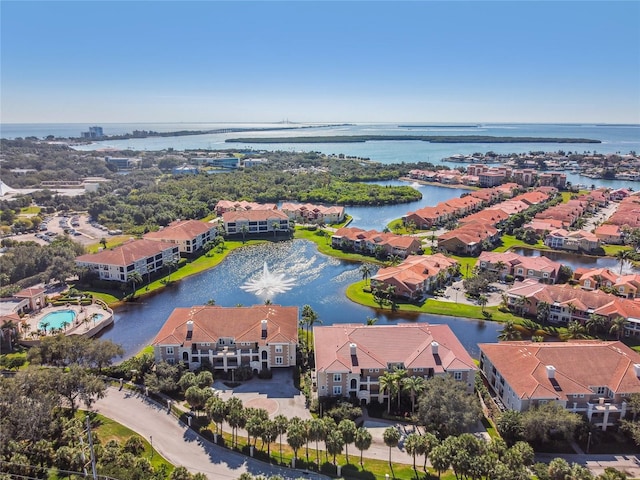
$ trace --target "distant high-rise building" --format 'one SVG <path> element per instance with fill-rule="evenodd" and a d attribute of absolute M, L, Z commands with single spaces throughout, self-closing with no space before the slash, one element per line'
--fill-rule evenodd
<path fill-rule="evenodd" d="M 81 135 L 82 138 L 87 138 L 91 139 L 100 138 L 104 137 L 103 128 L 99 126 L 91 126 L 93 127 L 89 127 L 89 131 L 87 132 L 82 132 Z"/>

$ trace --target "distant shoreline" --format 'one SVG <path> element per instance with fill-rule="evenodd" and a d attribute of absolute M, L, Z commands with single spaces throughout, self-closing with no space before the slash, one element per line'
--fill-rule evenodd
<path fill-rule="evenodd" d="M 527 137 L 504 137 L 473 135 L 457 136 L 392 135 L 354 135 L 352 136 L 323 136 L 301 137 L 291 137 L 233 138 L 225 140 L 226 143 L 362 143 L 370 141 L 422 141 L 432 143 L 581 143 L 594 144 L 601 143 L 601 140 L 580 138 Z"/>

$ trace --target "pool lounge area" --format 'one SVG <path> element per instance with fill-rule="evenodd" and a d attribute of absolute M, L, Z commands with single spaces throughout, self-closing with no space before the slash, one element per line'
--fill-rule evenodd
<path fill-rule="evenodd" d="M 87 306 L 67 304 L 63 306 L 48 306 L 24 316 L 20 322 L 27 324 L 21 343 L 28 345 L 34 345 L 42 335 L 54 335 L 60 333 L 67 335 L 81 335 L 92 337 L 96 335 L 105 328 L 112 324 L 114 319 L 113 312 L 107 305 L 100 301 L 96 301 Z"/>

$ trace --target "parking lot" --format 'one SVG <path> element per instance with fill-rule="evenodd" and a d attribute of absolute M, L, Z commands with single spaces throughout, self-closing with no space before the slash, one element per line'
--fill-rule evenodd
<path fill-rule="evenodd" d="M 34 241 L 39 244 L 44 245 L 52 241 L 57 235 L 62 235 L 66 232 L 77 242 L 83 245 L 97 244 L 103 238 L 108 238 L 112 234 L 116 235 L 122 233 L 119 231 L 109 231 L 107 228 L 96 223 L 90 223 L 88 214 L 68 215 L 57 214 L 46 218 L 41 225 L 39 232 L 35 233 L 28 233 L 16 235 L 9 237 L 13 240 L 18 241 Z"/>

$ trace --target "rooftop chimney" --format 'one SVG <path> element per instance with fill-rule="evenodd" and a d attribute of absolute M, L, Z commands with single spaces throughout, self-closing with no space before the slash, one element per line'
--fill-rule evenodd
<path fill-rule="evenodd" d="M 556 368 L 555 367 L 551 365 L 548 365 L 544 368 L 546 368 L 547 376 L 550 379 L 554 379 L 555 377 Z"/>
<path fill-rule="evenodd" d="M 635 376 L 640 378 L 640 364 L 635 364 L 633 365 L 634 369 Z"/>
<path fill-rule="evenodd" d="M 261 325 L 262 337 L 263 339 L 267 337 L 267 329 L 268 321 L 265 319 L 261 321 Z"/>
<path fill-rule="evenodd" d="M 186 322 L 187 330 L 187 332 L 193 332 L 193 328 L 194 322 L 191 320 L 190 320 Z"/>
<path fill-rule="evenodd" d="M 438 355 L 439 353 L 439 343 L 435 341 L 434 340 L 431 344 L 432 350 L 432 354 L 434 355 Z"/>
<path fill-rule="evenodd" d="M 357 344 L 353 343 L 350 343 L 350 355 L 352 356 L 356 356 L 357 354 Z"/>

